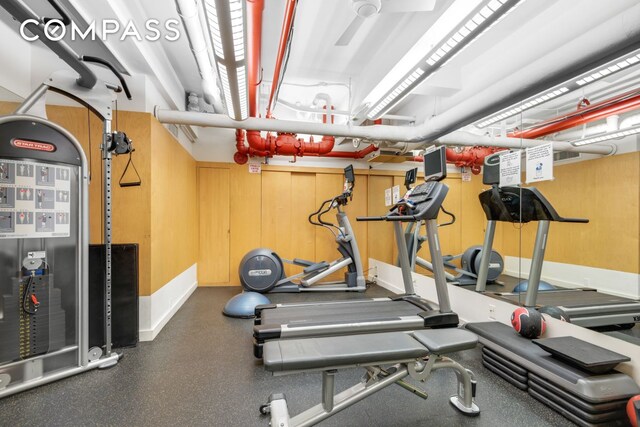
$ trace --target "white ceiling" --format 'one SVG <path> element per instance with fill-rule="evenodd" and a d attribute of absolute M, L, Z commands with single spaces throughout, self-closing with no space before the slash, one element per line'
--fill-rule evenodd
<path fill-rule="evenodd" d="M 337 110 L 350 110 L 359 105 L 368 93 L 415 43 L 454 0 L 437 0 L 432 12 L 384 13 L 367 18 L 348 46 L 334 46 L 337 40 L 355 16 L 350 0 L 299 0 L 289 60 L 280 93 L 282 100 L 308 107 L 318 93 L 329 93 Z M 391 112 L 417 117 L 418 122 L 449 109 L 542 57 L 559 46 L 585 34 L 600 23 L 637 4 L 637 0 L 620 0 L 605 2 L 598 0 L 526 0 L 503 20 L 424 82 Z M 106 46 L 132 75 L 143 74 L 166 86 L 179 108 L 183 108 L 184 91 L 202 93 L 200 78 L 187 38 L 183 36 L 176 42 L 163 41 L 143 46 L 130 41 L 110 44 Z M 174 0 L 94 0 L 87 2 L 80 0 L 61 0 L 66 4 L 80 11 L 85 20 L 115 17 L 124 22 L 131 18 L 143 29 L 145 19 L 152 17 L 161 21 L 171 18 L 179 19 Z M 265 0 L 261 53 L 263 77 L 261 114 L 265 113 L 264 102 L 270 88 L 283 19 L 285 0 Z M 633 70 L 589 86 L 582 94 L 570 93 L 528 113 L 526 117 L 533 120 L 542 120 L 575 108 L 576 100 L 584 95 L 596 98 L 606 92 L 613 93 L 624 85 L 627 89 L 640 81 L 639 72 Z M 316 120 L 314 116 L 296 112 L 281 105 L 274 112 L 279 119 Z M 29 5 L 39 10 L 47 10 L 46 0 L 25 0 Z"/>

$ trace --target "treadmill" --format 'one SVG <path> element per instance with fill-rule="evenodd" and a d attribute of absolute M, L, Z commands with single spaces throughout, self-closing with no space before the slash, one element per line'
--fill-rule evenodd
<path fill-rule="evenodd" d="M 554 306 L 564 311 L 571 322 L 583 327 L 592 328 L 611 326 L 631 327 L 640 321 L 640 301 L 602 293 L 592 288 L 576 289 L 561 289 L 538 292 L 549 229 L 551 222 L 587 223 L 588 219 L 567 218 L 561 217 L 546 198 L 534 187 L 498 187 L 499 177 L 499 157 L 501 153 L 497 153 L 485 159 L 483 183 L 492 185 L 491 189 L 482 192 L 479 196 L 482 207 L 488 220 L 483 247 L 483 255 L 491 253 L 492 246 L 497 222 L 526 223 L 537 220 L 538 225 L 524 306 L 529 307 Z M 489 261 L 484 255 L 480 263 L 476 291 L 485 292 Z M 521 297 L 520 293 L 486 293 L 496 298 L 520 305 Z"/>
<path fill-rule="evenodd" d="M 446 176 L 446 154 L 443 146 L 425 156 L 425 183 L 416 186 L 385 215 L 377 217 L 359 217 L 357 221 L 388 221 L 393 223 L 400 261 L 405 294 L 395 297 L 329 302 L 258 305 L 255 310 L 254 343 L 254 356 L 262 358 L 262 345 L 269 340 L 308 337 L 344 335 L 393 331 L 404 331 L 428 328 L 458 327 L 458 314 L 452 313 L 438 236 L 436 219 L 448 191 L 448 186 L 441 182 Z M 415 294 L 412 277 L 412 273 L 403 231 L 402 224 L 409 222 L 421 223 L 426 222 L 429 249 L 434 266 L 434 279 L 436 284 L 438 309 L 434 309 L 428 301 Z"/>

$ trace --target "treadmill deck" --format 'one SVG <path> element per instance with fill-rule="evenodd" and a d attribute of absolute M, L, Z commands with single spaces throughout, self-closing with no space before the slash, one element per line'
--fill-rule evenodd
<path fill-rule="evenodd" d="M 286 324 L 290 326 L 305 325 L 305 324 L 340 323 L 346 322 L 351 323 L 366 321 L 380 320 L 405 316 L 414 316 L 423 311 L 420 307 L 405 301 L 397 301 L 386 300 L 380 301 L 359 302 L 354 304 L 344 304 L 309 306 L 278 307 L 272 310 L 264 310 L 261 314 L 261 325 L 277 325 Z"/>
<path fill-rule="evenodd" d="M 607 304 L 636 303 L 640 304 L 640 302 L 626 298 L 602 293 L 594 290 L 568 290 L 539 291 L 537 295 L 537 305 L 542 306 L 550 305 L 568 307 L 578 307 Z M 526 293 L 495 293 L 489 295 L 496 296 L 500 299 L 505 299 L 514 303 L 519 304 L 524 302 Z"/>

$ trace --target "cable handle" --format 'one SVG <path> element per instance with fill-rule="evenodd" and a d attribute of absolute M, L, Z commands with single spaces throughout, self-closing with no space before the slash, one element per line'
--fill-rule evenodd
<path fill-rule="evenodd" d="M 91 63 L 95 63 L 103 66 L 109 69 L 116 77 L 119 81 L 127 97 L 127 99 L 131 100 L 132 96 L 128 86 L 121 73 L 109 62 L 101 58 L 97 57 L 84 55 L 80 57 L 80 60 Z"/>

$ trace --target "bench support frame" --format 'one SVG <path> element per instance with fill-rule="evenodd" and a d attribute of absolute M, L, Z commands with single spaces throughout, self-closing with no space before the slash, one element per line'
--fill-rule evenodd
<path fill-rule="evenodd" d="M 407 376 L 423 382 L 427 380 L 432 371 L 439 369 L 453 369 L 457 377 L 457 394 L 450 398 L 450 403 L 464 415 L 473 416 L 477 415 L 481 412 L 474 401 L 476 380 L 472 372 L 450 358 L 433 354 L 426 361 L 420 360 L 409 361 L 395 365 L 395 371 L 376 366 L 367 367 L 368 372 L 359 383 L 335 395 L 335 376 L 338 371 L 334 369 L 323 371 L 322 396 L 322 402 L 293 417 L 289 415 L 286 398 L 283 394 L 274 394 L 270 396 L 266 413 L 270 413 L 272 427 L 300 427 L 313 426 L 384 388 L 393 384 L 397 384 L 424 399 L 428 398 L 425 392 L 417 393 L 418 388 L 404 381 Z M 381 371 L 386 374 L 380 376 Z"/>

